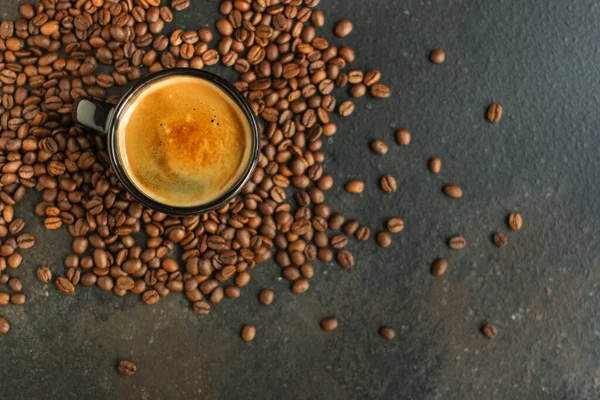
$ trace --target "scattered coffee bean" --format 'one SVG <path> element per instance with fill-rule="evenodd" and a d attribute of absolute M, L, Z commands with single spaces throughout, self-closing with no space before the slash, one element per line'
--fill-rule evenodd
<path fill-rule="evenodd" d="M 376 238 L 378 245 L 383 248 L 386 248 L 390 246 L 392 242 L 392 239 L 389 233 L 384 231 L 381 231 L 377 233 Z"/>
<path fill-rule="evenodd" d="M 57 288 L 64 294 L 67 295 L 72 295 L 75 291 L 75 289 L 72 283 L 66 278 L 61 276 L 57 278 L 56 283 Z"/>
<path fill-rule="evenodd" d="M 353 102 L 351 101 L 346 101 L 339 105 L 338 111 L 341 116 L 346 117 L 352 114 L 354 110 L 355 107 Z"/>
<path fill-rule="evenodd" d="M 508 239 L 506 235 L 502 233 L 498 232 L 493 235 L 493 240 L 494 244 L 498 247 L 505 247 L 508 243 Z"/>
<path fill-rule="evenodd" d="M 382 99 L 390 97 L 391 93 L 391 91 L 389 87 L 383 84 L 379 83 L 374 83 L 370 88 L 370 94 L 374 97 Z"/>
<path fill-rule="evenodd" d="M 502 117 L 503 112 L 503 108 L 500 104 L 496 104 L 494 103 L 489 106 L 487 113 L 487 117 L 489 121 L 495 123 L 495 122 L 499 122 Z"/>
<path fill-rule="evenodd" d="M 305 293 L 309 288 L 309 282 L 307 279 L 301 278 L 296 280 L 295 280 L 292 286 L 292 289 L 294 293 L 299 294 Z"/>
<path fill-rule="evenodd" d="M 360 241 L 367 241 L 370 236 L 370 232 L 371 232 L 369 228 L 365 226 L 362 226 L 358 228 L 355 233 L 356 238 Z"/>
<path fill-rule="evenodd" d="M 379 331 L 380 336 L 387 340 L 391 340 L 395 338 L 396 334 L 395 330 L 392 328 L 388 326 L 382 326 Z"/>
<path fill-rule="evenodd" d="M 241 338 L 246 342 L 248 342 L 253 341 L 256 335 L 256 328 L 254 325 L 248 324 L 243 327 L 241 334 Z"/>
<path fill-rule="evenodd" d="M 338 322 L 336 318 L 334 317 L 330 317 L 323 319 L 320 323 L 320 324 L 323 330 L 329 332 L 335 330 L 338 326 Z"/>
<path fill-rule="evenodd" d="M 498 334 L 498 330 L 496 326 L 490 323 L 486 324 L 482 327 L 482 332 L 487 338 L 491 339 L 496 338 Z"/>
<path fill-rule="evenodd" d="M 363 192 L 364 188 L 364 183 L 361 181 L 356 180 L 352 180 L 348 182 L 347 182 L 345 186 L 346 191 L 353 194 L 359 194 Z"/>
<path fill-rule="evenodd" d="M 391 218 L 387 223 L 387 227 L 388 231 L 392 233 L 396 233 L 400 232 L 404 230 L 404 221 L 400 218 Z"/>
<path fill-rule="evenodd" d="M 513 231 L 518 231 L 522 229 L 522 227 L 523 223 L 521 214 L 517 213 L 511 213 L 508 218 L 508 222 L 510 227 Z"/>
<path fill-rule="evenodd" d="M 462 190 L 459 186 L 455 185 L 446 185 L 443 189 L 444 193 L 449 197 L 454 199 L 458 199 L 462 198 L 463 194 Z"/>
<path fill-rule="evenodd" d="M 444 51 L 440 49 L 434 49 L 430 54 L 430 61 L 435 64 L 440 64 L 444 62 L 446 58 L 446 55 Z"/>
<path fill-rule="evenodd" d="M 274 299 L 274 293 L 272 290 L 268 289 L 262 289 L 259 295 L 259 300 L 261 304 L 267 305 L 272 304 L 272 303 Z"/>
<path fill-rule="evenodd" d="M 446 273 L 448 266 L 448 262 L 444 259 L 441 258 L 434 261 L 432 265 L 431 272 L 433 275 L 438 277 L 443 275 Z"/>
<path fill-rule="evenodd" d="M 460 236 L 455 236 L 457 237 L 452 237 L 449 241 L 449 247 L 453 249 L 462 249 L 466 248 L 467 242 L 465 238 Z"/>
<path fill-rule="evenodd" d="M 345 37 L 349 35 L 352 31 L 353 29 L 353 25 L 350 20 L 345 19 L 337 22 L 335 26 L 334 32 L 336 36 L 341 37 Z"/>
<path fill-rule="evenodd" d="M 429 160 L 429 169 L 432 173 L 437 174 L 441 171 L 442 163 L 441 159 L 436 157 L 434 157 Z"/>
<path fill-rule="evenodd" d="M 50 282 L 52 278 L 52 274 L 50 269 L 46 266 L 41 266 L 37 269 L 36 274 L 38 278 L 42 283 L 46 283 Z"/>
<path fill-rule="evenodd" d="M 355 263 L 353 255 L 349 251 L 345 250 L 340 251 L 337 256 L 338 261 L 342 267 L 346 269 L 350 268 L 355 265 L 353 264 Z"/>
<path fill-rule="evenodd" d="M 397 189 L 397 184 L 395 178 L 391 175 L 387 175 L 383 176 L 380 181 L 380 185 L 383 191 L 387 193 L 392 193 L 396 191 Z"/>
<path fill-rule="evenodd" d="M 387 154 L 388 150 L 388 146 L 381 140 L 379 139 L 375 139 L 377 140 L 373 140 L 370 144 L 370 147 L 373 152 L 379 155 L 383 155 Z"/>
<path fill-rule="evenodd" d="M 401 129 L 396 132 L 395 137 L 398 144 L 402 146 L 407 146 L 410 144 L 411 140 L 411 134 L 408 130 L 404 129 Z"/>
<path fill-rule="evenodd" d="M 131 361 L 125 360 L 121 360 L 123 361 L 120 361 L 117 367 L 120 374 L 124 376 L 131 376 L 135 374 L 137 370 L 137 368 L 136 364 Z"/>
<path fill-rule="evenodd" d="M 6 318 L 2 316 L 0 316 L 0 334 L 7 334 L 10 329 L 10 324 Z"/>

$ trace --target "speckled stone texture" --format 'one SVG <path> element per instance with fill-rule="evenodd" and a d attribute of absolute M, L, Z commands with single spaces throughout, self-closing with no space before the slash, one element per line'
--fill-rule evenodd
<path fill-rule="evenodd" d="M 600 399 L 600 334 L 598 273 L 600 269 L 599 122 L 600 7 L 595 1 L 383 0 L 321 0 L 328 21 L 322 33 L 336 45 L 346 44 L 357 49 L 357 68 L 378 67 L 394 93 L 388 101 L 361 98 L 352 117 L 339 121 L 338 133 L 326 142 L 326 167 L 338 184 L 327 196 L 327 202 L 350 217 L 358 217 L 377 232 L 392 215 L 405 218 L 406 228 L 387 250 L 378 249 L 373 239 L 366 244 L 352 243 L 358 266 L 345 272 L 339 266 L 318 264 L 308 294 L 295 296 L 273 262 L 256 267 L 241 299 L 221 303 L 206 318 L 193 314 L 183 296 L 171 295 L 154 307 L 145 306 L 134 295 L 121 298 L 92 289 L 78 288 L 75 296 L 66 298 L 51 285 L 43 285 L 34 277 L 37 266 L 47 262 L 56 274 L 62 271 L 62 260 L 71 247 L 67 231 L 44 232 L 39 218 L 31 216 L 35 194 L 16 208 L 39 241 L 34 249 L 25 252 L 24 264 L 19 270 L 29 302 L 23 307 L 3 307 L 0 312 L 12 322 L 11 332 L 0 338 L 0 399 L 396 399 Z M 194 0 L 191 7 L 166 28 L 211 26 L 218 17 L 216 1 Z M 354 21 L 354 33 L 342 40 L 332 37 L 333 23 L 343 17 Z M 441 255 L 450 261 L 448 274 L 436 279 L 429 275 L 429 263 Z M 399 191 L 385 196 L 378 188 L 378 179 L 387 172 L 397 177 Z M 352 177 L 366 180 L 366 190 L 360 197 L 343 193 L 343 183 Z M 493 101 L 504 105 L 503 120 L 495 126 L 485 121 L 486 107 Z M 115 365 L 122 357 L 137 362 L 138 372 L 129 379 L 118 375 Z M 451 200 L 440 194 L 443 184 L 459 183 L 466 193 L 461 201 Z M 394 130 L 404 126 L 412 131 L 411 146 L 402 149 L 393 142 Z M 515 209 L 524 215 L 524 230 L 510 233 L 505 218 Z M 377 157 L 369 151 L 368 142 L 379 137 L 391 146 L 387 157 Z M 450 251 L 444 242 L 458 233 L 470 242 L 464 251 Z M 321 330 L 318 321 L 332 314 L 341 321 L 338 330 L 328 333 Z M 494 341 L 484 338 L 479 330 L 484 321 L 496 323 L 500 333 Z M 256 297 L 263 286 L 276 291 L 272 306 L 260 306 Z M 257 339 L 247 344 L 238 335 L 245 323 L 257 325 Z M 430 49 L 444 48 L 448 58 L 442 66 L 428 63 Z M 394 326 L 398 334 L 394 341 L 384 341 L 376 333 L 382 324 Z M 508 233 L 509 246 L 495 249 L 490 237 L 495 230 Z M 427 172 L 427 161 L 433 155 L 443 159 L 442 172 L 436 176 Z M 20 1 L 2 0 L 3 17 L 14 17 Z"/>

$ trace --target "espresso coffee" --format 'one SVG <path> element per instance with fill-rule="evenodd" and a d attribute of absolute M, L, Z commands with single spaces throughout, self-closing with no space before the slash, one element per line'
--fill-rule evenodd
<path fill-rule="evenodd" d="M 227 193 L 239 180 L 246 170 L 251 160 L 252 144 L 252 131 L 250 123 L 243 111 L 225 91 L 215 84 L 202 78 L 185 76 L 170 76 L 150 83 L 128 102 L 116 129 L 117 154 L 127 175 L 140 191 L 157 202 L 174 207 L 189 207 L 207 204 Z"/>

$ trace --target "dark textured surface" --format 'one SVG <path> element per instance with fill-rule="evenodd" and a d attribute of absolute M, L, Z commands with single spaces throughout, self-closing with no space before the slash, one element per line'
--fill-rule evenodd
<path fill-rule="evenodd" d="M 378 230 L 390 216 L 403 216 L 407 227 L 387 250 L 379 250 L 374 242 L 352 245 L 359 264 L 347 273 L 335 265 L 317 264 L 310 291 L 302 296 L 293 295 L 272 262 L 256 267 L 241 299 L 223 302 L 204 318 L 192 314 L 183 296 L 171 295 L 154 307 L 144 306 L 135 295 L 120 299 L 95 289 L 78 288 L 77 294 L 67 299 L 51 285 L 43 285 L 35 279 L 35 267 L 47 262 L 57 274 L 70 247 L 67 231 L 45 232 L 31 212 L 34 203 L 31 197 L 17 209 L 27 220 L 26 231 L 36 234 L 38 246 L 26 253 L 24 264 L 18 271 L 26 285 L 28 303 L 23 307 L 5 307 L 0 310 L 12 323 L 11 333 L 0 338 L 0 398 L 7 399 L 128 399 L 204 398 L 218 399 L 596 399 L 600 397 L 598 289 L 600 222 L 598 145 L 598 46 L 600 10 L 595 1 L 429 1 L 321 0 L 328 21 L 323 34 L 330 39 L 334 20 L 346 17 L 355 22 L 355 30 L 344 42 L 357 50 L 356 68 L 378 67 L 394 92 L 390 100 L 359 99 L 354 115 L 340 122 L 338 133 L 326 143 L 327 170 L 333 174 L 338 185 L 326 195 L 330 205 Z M 217 2 L 195 0 L 192 7 L 166 28 L 210 26 L 217 17 Z M 436 280 L 429 275 L 429 263 L 440 255 L 450 259 L 449 274 Z M 386 172 L 398 177 L 399 192 L 385 196 L 377 187 L 378 178 Z M 368 188 L 361 197 L 344 194 L 341 186 L 348 178 L 364 178 Z M 484 120 L 486 106 L 493 100 L 504 105 L 505 118 L 494 126 Z M 138 363 L 138 374 L 127 379 L 118 375 L 115 363 L 125 357 Z M 406 149 L 394 144 L 393 131 L 401 126 L 411 129 L 414 142 Z M 372 138 L 383 138 L 392 148 L 386 157 L 375 157 L 366 146 Z M 514 209 L 524 215 L 524 230 L 509 234 L 505 217 Z M 461 184 L 466 197 L 456 202 L 440 194 L 445 183 Z M 461 252 L 447 250 L 445 240 L 456 233 L 466 237 L 470 245 Z M 255 296 L 262 287 L 274 288 L 277 298 L 272 306 L 260 306 Z M 253 343 L 243 343 L 238 335 L 245 322 L 257 325 L 257 337 Z M 482 322 L 493 321 L 499 328 L 499 337 L 489 341 L 478 332 Z M 448 52 L 445 65 L 431 65 L 426 56 L 435 46 Z M 341 326 L 330 334 L 318 327 L 320 318 L 337 315 Z M 383 341 L 376 333 L 381 324 L 391 324 L 399 334 L 393 342 Z M 440 156 L 445 166 L 437 177 L 425 170 L 428 157 Z M 509 247 L 497 250 L 489 239 L 494 231 L 507 232 Z M 15 1 L 0 1 L 6 17 L 15 17 Z"/>

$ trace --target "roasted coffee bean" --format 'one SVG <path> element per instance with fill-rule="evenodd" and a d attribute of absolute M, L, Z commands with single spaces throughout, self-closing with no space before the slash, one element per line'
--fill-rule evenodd
<path fill-rule="evenodd" d="M 26 234 L 19 235 L 16 240 L 17 244 L 17 246 L 21 249 L 28 249 L 32 247 L 35 243 L 35 237 L 31 234 L 30 234 L 24 233 Z"/>
<path fill-rule="evenodd" d="M 444 193 L 449 197 L 454 199 L 458 199 L 462 198 L 463 194 L 462 190 L 459 186 L 455 185 L 446 185 L 443 189 Z"/>
<path fill-rule="evenodd" d="M 432 265 L 431 272 L 433 275 L 438 277 L 443 275 L 446 273 L 448 266 L 448 262 L 444 259 L 439 258 L 441 259 L 436 259 Z"/>
<path fill-rule="evenodd" d="M 18 294 L 13 294 L 11 297 L 11 304 L 16 305 L 21 305 L 25 304 L 26 300 L 26 296 L 25 295 L 21 293 L 16 293 Z"/>
<path fill-rule="evenodd" d="M 395 330 L 392 328 L 388 326 L 383 326 L 379 329 L 379 333 L 381 337 L 387 340 L 391 340 L 395 338 L 396 334 Z"/>
<path fill-rule="evenodd" d="M 347 269 L 353 266 L 354 266 L 354 259 L 353 254 L 346 250 L 342 250 L 342 251 L 338 253 L 337 258 L 341 266 Z"/>
<path fill-rule="evenodd" d="M 125 360 L 121 360 L 118 365 L 117 367 L 120 374 L 124 376 L 131 376 L 135 374 L 137 370 L 137 368 L 136 364 L 131 361 Z"/>
<path fill-rule="evenodd" d="M 206 315 L 210 313 L 210 305 L 207 303 L 203 301 L 197 301 L 193 304 L 193 308 L 196 314 L 202 315 Z"/>
<path fill-rule="evenodd" d="M 142 295 L 142 300 L 145 304 L 149 305 L 153 305 L 157 303 L 159 301 L 160 297 L 159 293 L 155 290 L 146 290 Z"/>
<path fill-rule="evenodd" d="M 369 87 L 373 85 L 379 81 L 381 77 L 381 75 L 380 71 L 374 69 L 369 71 L 364 74 L 363 83 L 368 87 Z"/>
<path fill-rule="evenodd" d="M 505 247 L 508 243 L 508 238 L 502 233 L 498 232 L 493 235 L 493 240 L 494 244 L 498 247 Z"/>
<path fill-rule="evenodd" d="M 248 324 L 243 327 L 241 334 L 241 338 L 246 342 L 248 342 L 253 341 L 256 335 L 256 328 L 254 325 Z"/>
<path fill-rule="evenodd" d="M 190 3 L 190 0 L 171 0 L 171 6 L 174 10 L 178 11 L 182 11 L 189 7 Z"/>
<path fill-rule="evenodd" d="M 400 232 L 404 230 L 404 221 L 400 218 L 393 218 L 389 220 L 388 221 L 386 225 L 388 230 L 388 231 L 392 233 L 396 233 Z"/>
<path fill-rule="evenodd" d="M 10 324 L 6 318 L 2 316 L 0 316 L 0 334 L 6 334 L 9 332 L 10 328 Z"/>
<path fill-rule="evenodd" d="M 349 35 L 352 32 L 353 28 L 351 21 L 345 19 L 337 22 L 335 26 L 334 31 L 335 35 L 339 37 L 345 37 Z"/>
<path fill-rule="evenodd" d="M 383 84 L 379 83 L 374 83 L 370 88 L 370 94 L 374 97 L 382 99 L 390 97 L 391 93 L 391 91 L 389 87 Z"/>
<path fill-rule="evenodd" d="M 508 218 L 508 223 L 510 228 L 514 231 L 518 231 L 522 229 L 523 223 L 521 214 L 517 213 L 511 213 Z"/>
<path fill-rule="evenodd" d="M 394 177 L 390 175 L 386 175 L 382 177 L 380 181 L 380 185 L 383 191 L 387 193 L 392 193 L 396 191 L 397 189 L 397 185 L 396 181 Z"/>
<path fill-rule="evenodd" d="M 338 328 L 338 320 L 334 317 L 329 317 L 324 319 L 320 321 L 321 328 L 325 331 L 329 332 L 334 330 Z"/>
<path fill-rule="evenodd" d="M 494 103 L 489 106 L 487 113 L 487 117 L 490 122 L 499 122 L 502 117 L 503 111 L 503 107 L 499 104 Z"/>
<path fill-rule="evenodd" d="M 75 290 L 75 289 L 72 283 L 66 278 L 61 276 L 57 278 L 56 283 L 57 288 L 64 294 L 66 295 L 70 295 L 74 294 Z"/>
<path fill-rule="evenodd" d="M 346 191 L 353 194 L 358 194 L 363 192 L 364 188 L 364 183 L 361 181 L 356 180 L 352 180 L 348 182 L 347 182 L 345 186 Z"/>
<path fill-rule="evenodd" d="M 307 279 L 301 278 L 296 280 L 295 280 L 292 286 L 292 289 L 294 293 L 299 294 L 305 293 L 309 288 L 309 282 Z"/>
<path fill-rule="evenodd" d="M 18 278 L 14 277 L 9 279 L 8 284 L 9 289 L 14 292 L 21 292 L 23 288 L 22 282 Z"/>
<path fill-rule="evenodd" d="M 401 129 L 397 131 L 395 135 L 397 143 L 402 146 L 407 146 L 410 144 L 411 140 L 411 135 L 409 131 L 405 129 Z"/>
<path fill-rule="evenodd" d="M 467 246 L 467 242 L 465 238 L 460 236 L 450 238 L 448 243 L 450 248 L 455 249 L 463 249 Z"/>
<path fill-rule="evenodd" d="M 370 232 L 371 232 L 369 228 L 365 226 L 362 226 L 358 228 L 355 233 L 356 238 L 360 241 L 367 241 L 370 236 Z"/>
<path fill-rule="evenodd" d="M 352 114 L 354 110 L 355 107 L 353 102 L 351 101 L 346 101 L 339 105 L 338 111 L 341 116 L 346 117 Z"/>
<path fill-rule="evenodd" d="M 428 163 L 429 169 L 432 173 L 437 174 L 441 171 L 442 163 L 441 159 L 436 157 L 434 157 L 429 160 L 429 165 Z"/>
<path fill-rule="evenodd" d="M 46 266 L 41 266 L 37 269 L 36 274 L 38 278 L 42 283 L 46 283 L 50 282 L 52 278 L 52 274 L 50 269 Z M 58 288 L 62 291 L 60 287 Z"/>
<path fill-rule="evenodd" d="M 383 155 L 387 154 L 388 150 L 388 146 L 381 140 L 379 139 L 375 139 L 377 140 L 373 140 L 370 144 L 370 147 L 373 152 L 379 155 Z"/>
<path fill-rule="evenodd" d="M 444 62 L 446 58 L 446 55 L 444 51 L 440 49 L 435 49 L 431 51 L 429 58 L 432 63 L 436 64 L 440 64 Z"/>
<path fill-rule="evenodd" d="M 498 333 L 498 330 L 496 326 L 490 323 L 486 324 L 482 327 L 482 332 L 488 339 L 492 339 L 497 337 Z"/>
<path fill-rule="evenodd" d="M 272 290 L 268 289 L 262 289 L 260 293 L 259 294 L 259 300 L 261 304 L 267 305 L 272 304 L 274 297 L 274 293 Z"/>
<path fill-rule="evenodd" d="M 376 238 L 377 242 L 380 247 L 385 248 L 390 246 L 392 241 L 391 237 L 389 233 L 384 231 L 381 231 L 377 233 Z"/>

